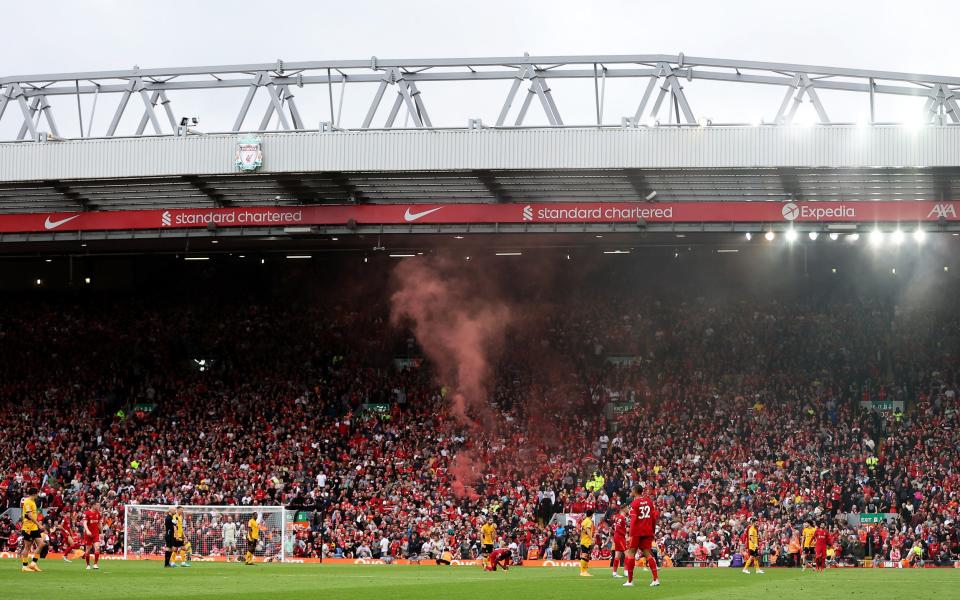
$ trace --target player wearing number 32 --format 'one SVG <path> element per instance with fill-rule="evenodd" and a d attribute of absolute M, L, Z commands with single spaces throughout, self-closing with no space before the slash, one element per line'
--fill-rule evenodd
<path fill-rule="evenodd" d="M 652 553 L 656 524 L 659 514 L 653 502 L 644 492 L 643 488 L 639 485 L 634 485 L 631 492 L 629 541 L 626 552 L 625 567 L 628 580 L 623 586 L 632 588 L 637 549 L 641 550 L 651 571 L 652 577 L 651 587 L 659 586 L 658 571 L 656 560 Z"/>

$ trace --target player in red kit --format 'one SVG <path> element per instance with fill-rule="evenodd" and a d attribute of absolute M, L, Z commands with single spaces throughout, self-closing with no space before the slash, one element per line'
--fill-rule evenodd
<path fill-rule="evenodd" d="M 624 556 L 627 542 L 626 538 L 627 520 L 627 516 L 630 506 L 625 503 L 617 512 L 613 518 L 613 552 L 612 575 L 615 578 L 623 577 L 617 572 L 622 561 L 625 565 Z"/>
<path fill-rule="evenodd" d="M 61 513 L 59 520 L 55 522 L 55 528 L 54 532 L 58 532 L 61 536 L 63 551 L 63 561 L 68 563 L 72 562 L 68 556 L 76 549 L 82 545 L 78 543 L 78 537 L 72 530 L 71 515 L 69 511 L 65 509 Z"/>
<path fill-rule="evenodd" d="M 507 571 L 509 566 L 512 562 L 512 554 L 510 548 L 498 548 L 489 554 L 487 562 L 489 563 L 484 568 L 485 571 L 496 571 L 498 566 Z"/>
<path fill-rule="evenodd" d="M 637 549 L 640 550 L 646 559 L 647 565 L 651 570 L 652 578 L 651 587 L 659 586 L 658 569 L 656 560 L 652 553 L 656 524 L 659 514 L 652 500 L 643 492 L 643 488 L 639 485 L 634 485 L 631 492 L 629 541 L 626 552 L 625 567 L 628 580 L 623 586 L 632 588 Z"/>
<path fill-rule="evenodd" d="M 100 531 L 101 517 L 99 503 L 95 501 L 91 505 L 83 514 L 83 534 L 84 556 L 87 565 L 85 569 L 90 570 L 91 566 L 90 560 L 92 551 L 94 559 L 92 569 L 99 570 L 100 543 L 101 535 Z"/>
<path fill-rule="evenodd" d="M 831 543 L 831 537 L 829 532 L 821 523 L 817 528 L 814 535 L 815 549 L 815 571 L 819 572 L 823 572 L 826 567 L 827 548 Z"/>

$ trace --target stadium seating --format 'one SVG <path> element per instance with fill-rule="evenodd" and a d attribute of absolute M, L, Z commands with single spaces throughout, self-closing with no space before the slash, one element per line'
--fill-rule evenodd
<path fill-rule="evenodd" d="M 785 560 L 791 536 L 807 517 L 828 519 L 842 535 L 838 555 L 853 561 L 907 549 L 920 538 L 928 561 L 954 561 L 960 551 L 957 515 L 960 498 L 960 415 L 956 392 L 960 326 L 949 296 L 901 306 L 889 298 L 776 297 L 758 301 L 697 298 L 685 302 L 621 292 L 584 292 L 558 302 L 537 324 L 513 335 L 495 365 L 490 408 L 502 417 L 496 429 L 466 429 L 451 416 L 446 389 L 437 383 L 429 366 L 398 366 L 394 359 L 416 349 L 408 334 L 387 329 L 388 307 L 379 305 L 260 303 L 210 304 L 131 298 L 11 298 L 0 305 L 0 506 L 15 507 L 29 484 L 42 486 L 41 506 L 75 508 L 94 495 L 105 501 L 107 551 L 121 548 L 124 503 L 285 504 L 309 515 L 292 551 L 299 556 L 409 555 L 450 550 L 457 557 L 477 554 L 480 522 L 493 518 L 526 557 L 533 546 L 556 558 L 578 554 L 572 530 L 549 522 L 552 514 L 621 504 L 632 482 L 653 484 L 662 513 L 660 547 L 678 564 L 733 557 L 746 516 L 759 515 L 769 563 Z M 477 497 L 454 494 L 451 458 L 466 449 L 478 460 Z M 890 525 L 850 525 L 847 513 L 897 513 L 901 521 Z M 16 525 L 0 519 L 1 543 L 16 545 Z M 868 411 L 861 403 L 904 402 L 904 411 Z M 604 488 L 590 493 L 584 483 L 602 473 Z"/>

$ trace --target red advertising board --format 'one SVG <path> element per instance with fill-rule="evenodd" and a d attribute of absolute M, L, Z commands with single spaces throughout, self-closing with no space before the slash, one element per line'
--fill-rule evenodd
<path fill-rule="evenodd" d="M 7 214 L 0 215 L 0 233 L 202 228 L 213 222 L 219 227 L 249 227 L 338 226 L 353 221 L 358 225 L 401 224 L 566 223 L 635 223 L 641 219 L 650 223 L 871 223 L 875 222 L 912 224 L 941 220 L 956 221 L 960 202 L 905 201 L 806 202 L 734 201 L 654 203 L 635 202 L 529 203 L 378 204 L 188 209 L 172 209 Z"/>

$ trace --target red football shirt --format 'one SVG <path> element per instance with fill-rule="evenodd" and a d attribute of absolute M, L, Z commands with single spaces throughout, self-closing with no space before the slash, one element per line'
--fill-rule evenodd
<path fill-rule="evenodd" d="M 614 517 L 614 527 L 613 536 L 615 540 L 625 541 L 626 537 L 626 530 L 627 520 L 626 516 L 618 512 Z"/>
<path fill-rule="evenodd" d="M 655 535 L 655 524 L 659 517 L 659 514 L 653 502 L 646 496 L 639 496 L 632 501 L 630 509 L 630 535 L 636 537 L 651 537 Z"/>
<path fill-rule="evenodd" d="M 821 528 L 817 528 L 814 535 L 815 545 L 815 551 L 818 553 L 825 553 L 830 541 L 830 537 L 829 532 Z"/>
<path fill-rule="evenodd" d="M 87 528 L 90 532 L 92 536 L 98 536 L 100 532 L 101 515 L 98 511 L 90 510 L 84 511 L 84 520 Z"/>

